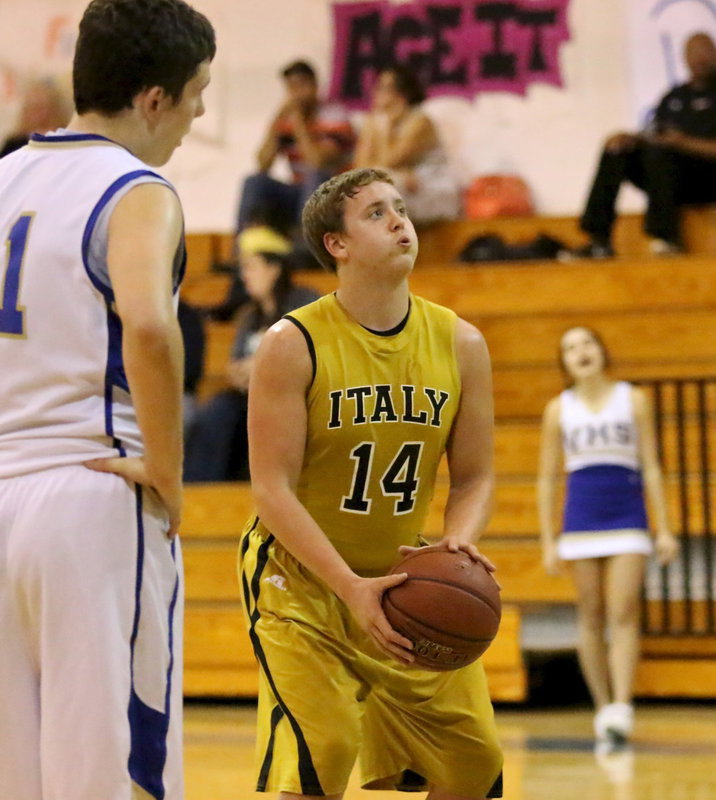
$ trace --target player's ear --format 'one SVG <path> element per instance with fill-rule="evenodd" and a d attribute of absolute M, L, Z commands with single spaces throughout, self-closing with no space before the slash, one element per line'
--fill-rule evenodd
<path fill-rule="evenodd" d="M 135 96 L 134 100 L 134 104 L 142 113 L 147 119 L 153 122 L 158 115 L 172 102 L 172 99 L 161 86 L 154 86 L 149 88 L 144 89 Z"/>
<path fill-rule="evenodd" d="M 346 246 L 343 240 L 342 234 L 334 232 L 324 233 L 323 242 L 324 246 L 329 255 L 330 255 L 337 260 L 345 256 Z"/>

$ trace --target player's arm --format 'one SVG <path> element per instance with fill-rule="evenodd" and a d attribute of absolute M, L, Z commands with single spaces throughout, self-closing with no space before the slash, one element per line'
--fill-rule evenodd
<path fill-rule="evenodd" d="M 146 183 L 133 188 L 120 200 L 110 218 L 108 236 L 108 266 L 117 311 L 122 323 L 124 365 L 144 445 L 143 459 L 107 459 L 95 467 L 114 472 L 136 482 L 153 487 L 159 494 L 167 508 L 170 519 L 170 534 L 177 531 L 181 514 L 182 494 L 181 478 L 183 447 L 182 432 L 183 343 L 173 304 L 172 272 L 176 253 L 182 234 L 182 214 L 177 196 L 162 183 Z"/>
<path fill-rule="evenodd" d="M 403 661 L 412 661 L 409 641 L 392 630 L 384 616 L 380 602 L 384 590 L 405 580 L 405 575 L 371 579 L 361 578 L 353 572 L 297 497 L 296 489 L 305 453 L 307 426 L 306 394 L 312 379 L 312 363 L 302 334 L 291 321 L 281 320 L 264 335 L 257 352 L 250 383 L 248 420 L 250 461 L 253 494 L 259 516 L 264 524 L 290 553 L 343 600 L 364 629 L 371 634 L 380 647 Z"/>
<path fill-rule="evenodd" d="M 561 461 L 560 397 L 555 397 L 547 404 L 543 417 L 541 430 L 540 453 L 537 486 L 537 502 L 543 558 L 543 563 L 547 572 L 551 574 L 557 570 L 559 561 L 556 550 L 555 507 L 557 484 Z"/>
<path fill-rule="evenodd" d="M 670 529 L 661 468 L 658 459 L 656 439 L 650 402 L 645 392 L 637 387 L 632 387 L 632 400 L 639 444 L 639 453 L 645 489 L 655 521 L 657 554 L 662 564 L 668 563 L 676 556 L 678 544 Z"/>
<path fill-rule="evenodd" d="M 494 489 L 493 454 L 494 418 L 490 359 L 485 341 L 478 330 L 463 320 L 458 320 L 456 335 L 456 348 L 462 386 L 460 402 L 448 442 L 447 453 L 450 478 L 450 488 L 445 512 L 443 541 L 450 550 L 462 549 L 494 568 L 477 550 L 476 544 L 486 525 L 492 512 Z"/>

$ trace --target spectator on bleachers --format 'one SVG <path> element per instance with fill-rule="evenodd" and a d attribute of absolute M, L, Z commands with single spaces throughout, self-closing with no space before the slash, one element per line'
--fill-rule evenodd
<path fill-rule="evenodd" d="M 179 299 L 177 315 L 183 339 L 185 359 L 184 364 L 183 420 L 185 441 L 194 419 L 198 406 L 197 395 L 198 387 L 204 371 L 205 345 L 206 340 L 203 316 L 200 309 Z"/>
<path fill-rule="evenodd" d="M 319 97 L 318 84 L 314 68 L 305 61 L 294 61 L 281 71 L 287 97 L 270 123 L 257 155 L 259 171 L 245 180 L 240 201 L 237 226 L 239 232 L 258 217 L 270 210 L 272 215 L 281 215 L 283 228 L 294 231 L 300 222 L 300 214 L 306 199 L 320 183 L 349 166 L 354 146 L 354 133 L 346 111 L 339 104 L 323 102 Z M 286 157 L 292 174 L 292 183 L 285 183 L 270 176 L 269 171 L 278 157 Z"/>
<path fill-rule="evenodd" d="M 316 299 L 318 295 L 314 290 L 292 283 L 290 265 L 285 255 L 273 252 L 255 252 L 242 255 L 240 265 L 241 275 L 249 298 L 238 324 L 226 376 L 230 388 L 216 395 L 197 411 L 186 445 L 184 475 L 185 482 L 201 482 L 235 480 L 247 480 L 249 476 L 247 431 L 247 404 L 249 380 L 255 352 L 265 331 L 285 314 Z"/>
<path fill-rule="evenodd" d="M 404 200 L 411 220 L 417 225 L 423 225 L 439 220 L 457 219 L 461 212 L 461 194 L 457 179 L 451 167 L 436 125 L 421 107 L 426 95 L 416 74 L 406 66 L 397 65 L 380 71 L 373 92 L 372 108 L 360 131 L 356 148 L 355 167 L 380 167 L 388 170 Z"/>
<path fill-rule="evenodd" d="M 25 145 L 29 140 L 30 135 L 34 133 L 44 133 L 63 127 L 68 123 L 72 113 L 72 107 L 68 96 L 54 79 L 47 78 L 34 81 L 29 85 L 24 95 L 17 123 L 14 129 L 0 146 L 0 157 L 4 156 Z"/>
<path fill-rule="evenodd" d="M 607 373 L 609 355 L 599 335 L 588 327 L 571 327 L 560 340 L 560 364 L 569 387 L 549 402 L 544 413 L 538 485 L 538 502 L 544 566 L 553 575 L 562 563 L 570 564 L 570 573 L 576 587 L 580 664 L 597 712 L 593 723 L 599 746 L 608 747 L 627 741 L 633 729 L 633 685 L 639 650 L 640 628 L 640 599 L 647 558 L 654 549 L 648 528 L 643 489 L 647 492 L 654 518 L 655 548 L 662 565 L 675 557 L 678 543 L 670 531 L 654 429 L 646 392 L 626 382 L 611 380 Z M 556 536 L 555 516 L 556 488 L 562 460 L 568 476 L 561 535 Z"/>
<path fill-rule="evenodd" d="M 230 321 L 244 304 L 250 300 L 241 274 L 240 263 L 242 258 L 257 253 L 274 253 L 286 256 L 293 267 L 292 258 L 292 244 L 287 237 L 268 224 L 261 223 L 248 226 L 236 236 L 235 255 L 230 262 L 223 266 L 231 271 L 232 279 L 227 291 L 221 302 L 202 309 L 209 319 L 216 321 Z"/>
<path fill-rule="evenodd" d="M 617 194 L 622 183 L 627 180 L 647 194 L 644 229 L 651 238 L 651 253 L 663 255 L 682 251 L 678 207 L 685 204 L 716 203 L 716 47 L 710 35 L 698 32 L 687 39 L 684 55 L 689 72 L 689 81 L 670 90 L 661 100 L 648 129 L 639 133 L 617 133 L 610 136 L 606 141 L 581 222 L 581 229 L 591 236 L 588 244 L 572 253 L 575 257 L 604 258 L 615 255 L 611 240 Z"/>

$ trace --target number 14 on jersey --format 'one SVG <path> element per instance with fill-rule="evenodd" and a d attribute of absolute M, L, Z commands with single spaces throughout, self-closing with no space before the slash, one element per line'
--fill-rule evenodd
<path fill-rule="evenodd" d="M 420 480 L 417 476 L 423 447 L 423 442 L 408 442 L 403 444 L 380 480 L 380 486 L 384 496 L 396 496 L 394 514 L 399 515 L 411 512 L 414 508 L 416 495 Z M 364 442 L 354 447 L 349 456 L 355 463 L 350 494 L 342 498 L 341 509 L 352 513 L 369 514 L 372 503 L 372 499 L 366 495 L 373 464 L 373 456 L 376 442 Z"/>

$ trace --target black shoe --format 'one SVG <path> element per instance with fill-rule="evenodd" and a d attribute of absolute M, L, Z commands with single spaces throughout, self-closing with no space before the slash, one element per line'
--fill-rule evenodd
<path fill-rule="evenodd" d="M 579 248 L 569 250 L 561 251 L 558 256 L 559 260 L 566 261 L 581 259 L 602 259 L 613 258 L 615 254 L 613 247 L 608 243 L 601 243 L 593 241 Z"/>

